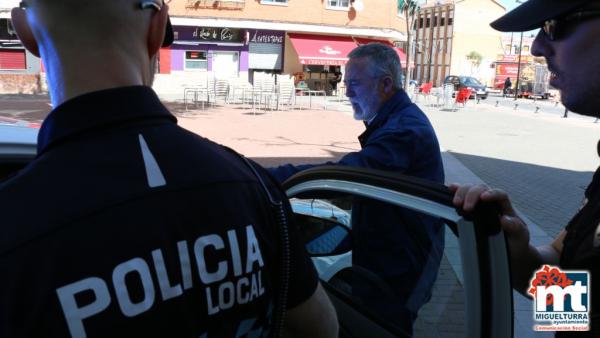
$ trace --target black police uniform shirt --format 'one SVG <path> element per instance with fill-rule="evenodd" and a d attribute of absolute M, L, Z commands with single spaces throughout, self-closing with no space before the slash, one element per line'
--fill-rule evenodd
<path fill-rule="evenodd" d="M 586 190 L 585 195 L 587 202 L 583 207 L 573 218 L 566 227 L 567 234 L 563 242 L 563 248 L 560 259 L 560 265 L 562 269 L 573 270 L 586 270 L 590 272 L 590 277 L 591 281 L 589 290 L 591 304 L 589 304 L 591 309 L 590 317 L 591 331 L 587 332 L 557 332 L 555 337 L 600 337 L 600 167 L 595 173 L 592 181 Z"/>
<path fill-rule="evenodd" d="M 77 97 L 56 108 L 44 122 L 39 133 L 37 158 L 16 176 L 0 185 L 0 212 L 2 216 L 0 243 L 0 338 L 33 337 L 263 337 L 267 335 L 278 283 L 277 234 L 266 197 L 255 176 L 237 154 L 177 126 L 175 117 L 163 106 L 150 88 L 140 86 L 106 90 Z M 317 279 L 313 266 L 295 232 L 291 232 L 291 280 L 288 309 L 308 299 L 316 289 Z M 270 181 L 271 189 L 279 199 L 285 200 L 284 194 Z"/>

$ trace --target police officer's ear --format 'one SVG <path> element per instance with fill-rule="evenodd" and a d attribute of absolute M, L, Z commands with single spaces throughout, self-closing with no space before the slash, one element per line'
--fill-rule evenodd
<path fill-rule="evenodd" d="M 39 48 L 38 44 L 36 40 L 29 24 L 27 20 L 27 15 L 24 9 L 18 8 L 13 8 L 11 14 L 12 24 L 20 40 L 25 48 L 32 54 L 40 58 Z"/>
<path fill-rule="evenodd" d="M 148 34 L 148 39 L 147 43 L 149 56 L 152 57 L 158 52 L 164 40 L 167 22 L 168 20 L 168 5 L 165 3 L 158 12 L 154 12 L 151 18 Z"/>

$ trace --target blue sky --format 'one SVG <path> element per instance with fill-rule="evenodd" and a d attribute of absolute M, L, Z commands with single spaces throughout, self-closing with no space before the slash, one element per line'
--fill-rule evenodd
<path fill-rule="evenodd" d="M 500 0 L 499 2 L 503 4 L 506 8 L 508 12 L 509 11 L 515 7 L 517 7 L 519 4 L 514 0 Z"/>

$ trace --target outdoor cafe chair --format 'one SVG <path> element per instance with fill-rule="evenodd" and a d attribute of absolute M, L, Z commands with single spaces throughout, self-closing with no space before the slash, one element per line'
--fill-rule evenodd
<path fill-rule="evenodd" d="M 458 104 L 462 104 L 464 108 L 470 97 L 472 92 L 471 89 L 467 88 L 461 88 L 456 95 L 455 106 L 455 108 Z"/>

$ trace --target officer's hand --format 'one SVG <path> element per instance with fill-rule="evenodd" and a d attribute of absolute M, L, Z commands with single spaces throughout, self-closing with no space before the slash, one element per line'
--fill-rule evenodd
<path fill-rule="evenodd" d="M 499 189 L 492 189 L 485 185 L 465 185 L 451 184 L 448 188 L 455 193 L 454 195 L 453 202 L 456 207 L 461 208 L 467 213 L 472 212 L 479 201 L 496 203 L 499 207 L 500 211 L 500 223 L 506 235 L 513 254 L 527 248 L 529 244 L 529 232 L 526 225 L 521 218 L 519 218 L 514 210 L 506 192 Z"/>

